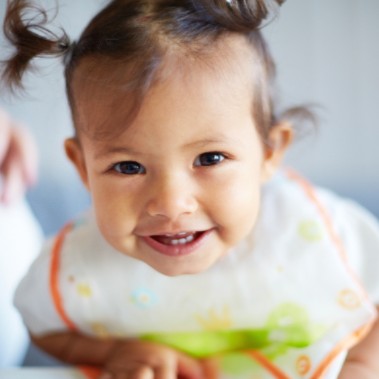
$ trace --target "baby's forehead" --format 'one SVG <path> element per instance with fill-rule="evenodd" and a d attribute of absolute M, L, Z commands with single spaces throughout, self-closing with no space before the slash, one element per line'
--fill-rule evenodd
<path fill-rule="evenodd" d="M 208 51 L 195 55 L 185 51 L 167 51 L 161 61 L 149 75 L 143 66 L 144 62 L 113 60 L 106 57 L 94 56 L 83 59 L 75 71 L 72 84 L 75 108 L 74 117 L 78 127 L 88 129 L 97 124 L 97 129 L 107 129 L 105 124 L 110 120 L 101 121 L 101 117 L 124 119 L 123 123 L 117 122 L 118 125 L 123 124 L 135 117 L 140 107 L 145 100 L 158 86 L 162 88 L 166 84 L 170 85 L 175 82 L 179 86 L 188 87 L 189 91 L 184 96 L 198 96 L 192 84 L 196 81 L 198 92 L 208 85 L 207 90 L 214 90 L 217 97 L 217 86 L 221 84 L 229 85 L 231 102 L 238 94 L 232 93 L 244 89 L 244 94 L 252 96 L 254 69 L 254 55 L 246 39 L 239 36 L 231 36 Z M 108 116 L 96 113 L 100 109 L 109 111 Z"/>
<path fill-rule="evenodd" d="M 194 69 L 200 68 L 208 74 L 216 74 L 221 71 L 227 71 L 249 70 L 253 66 L 259 64 L 254 47 L 246 36 L 234 33 L 230 33 L 216 39 L 213 43 L 205 43 L 196 42 L 177 45 L 175 41 L 162 48 L 140 53 L 130 57 L 120 57 L 114 58 L 106 55 L 94 54 L 84 57 L 76 67 L 72 85 L 79 84 L 75 87 L 82 88 L 82 83 L 107 84 L 133 83 L 137 74 L 152 73 L 155 79 L 163 80 L 172 74 L 189 73 Z"/>

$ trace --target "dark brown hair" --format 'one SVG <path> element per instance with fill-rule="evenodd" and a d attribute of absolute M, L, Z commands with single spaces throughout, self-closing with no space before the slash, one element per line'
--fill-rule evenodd
<path fill-rule="evenodd" d="M 127 71 L 129 80 L 124 90 L 132 94 L 133 101 L 130 105 L 128 112 L 131 118 L 137 113 L 146 93 L 157 79 L 157 71 L 171 48 L 179 49 L 185 55 L 190 55 L 196 58 L 206 54 L 221 37 L 234 33 L 245 36 L 254 54 L 256 64 L 260 65 L 260 76 L 253 82 L 255 98 L 252 107 L 253 115 L 263 138 L 267 137 L 268 131 L 276 122 L 273 103 L 272 86 L 275 74 L 275 69 L 271 56 L 260 31 L 263 21 L 276 13 L 276 8 L 285 0 L 113 0 L 91 20 L 77 42 L 71 43 L 65 32 L 53 33 L 47 26 L 49 21 L 45 11 L 34 7 L 28 0 L 9 0 L 4 25 L 5 36 L 15 48 L 14 55 L 10 57 L 6 63 L 3 78 L 10 88 L 22 87 L 22 77 L 35 57 L 63 55 L 64 59 L 67 94 L 75 122 L 76 108 L 73 87 L 76 70 L 80 63 L 87 59 L 107 65 L 112 71 L 112 64 L 120 62 Z M 38 12 L 38 16 L 27 17 L 30 11 Z M 97 131 L 103 136 L 112 131 Z"/>

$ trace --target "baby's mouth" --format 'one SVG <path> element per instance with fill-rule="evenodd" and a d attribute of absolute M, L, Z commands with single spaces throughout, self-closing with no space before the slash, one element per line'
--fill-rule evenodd
<path fill-rule="evenodd" d="M 199 238 L 203 232 L 180 232 L 182 233 L 172 234 L 156 235 L 152 235 L 151 238 L 161 244 L 170 246 L 183 245 L 189 244 Z"/>
<path fill-rule="evenodd" d="M 214 228 L 206 230 L 200 231 L 188 231 L 176 233 L 165 233 L 143 237 L 144 242 L 157 252 L 169 256 L 174 257 L 178 257 L 187 255 L 196 252 L 204 244 L 208 237 L 212 232 Z"/>

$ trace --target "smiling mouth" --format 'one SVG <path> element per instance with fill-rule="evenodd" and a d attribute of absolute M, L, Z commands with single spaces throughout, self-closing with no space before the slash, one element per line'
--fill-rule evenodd
<path fill-rule="evenodd" d="M 213 229 L 208 230 L 192 232 L 183 232 L 175 234 L 166 234 L 154 235 L 143 237 L 143 241 L 157 252 L 169 256 L 176 257 L 193 253 L 203 244 Z"/>
<path fill-rule="evenodd" d="M 155 235 L 151 236 L 151 238 L 158 242 L 158 243 L 171 246 L 184 245 L 188 244 L 194 241 L 200 237 L 203 232 L 183 232 L 181 233 L 175 234 Z"/>

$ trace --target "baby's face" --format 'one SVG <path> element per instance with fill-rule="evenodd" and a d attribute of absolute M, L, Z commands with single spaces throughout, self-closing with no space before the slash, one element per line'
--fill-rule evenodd
<path fill-rule="evenodd" d="M 249 63 L 240 63 L 239 70 L 230 70 L 217 74 L 193 64 L 190 72 L 172 75 L 149 92 L 137 117 L 120 135 L 100 141 L 89 137 L 84 134 L 80 135 L 80 149 L 72 140 L 66 146 L 92 196 L 98 225 L 105 239 L 116 249 L 122 253 L 143 261 L 161 273 L 172 276 L 177 275 L 199 273 L 209 268 L 245 237 L 253 229 L 259 210 L 261 186 L 271 172 L 271 161 L 267 159 L 251 113 L 252 96 Z M 80 119 L 91 119 L 91 123 L 102 122 L 121 123 L 123 113 L 100 102 L 95 109 L 90 106 L 85 96 L 79 98 Z M 113 91 L 109 97 L 122 95 Z"/>

